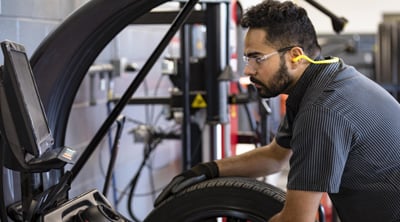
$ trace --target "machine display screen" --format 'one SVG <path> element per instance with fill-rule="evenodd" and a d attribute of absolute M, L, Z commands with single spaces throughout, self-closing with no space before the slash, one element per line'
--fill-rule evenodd
<path fill-rule="evenodd" d="M 15 144 L 21 144 L 21 148 L 35 156 L 38 156 L 42 150 L 43 151 L 53 145 L 53 141 L 42 104 L 38 92 L 30 64 L 23 46 L 12 42 L 2 42 L 1 44 L 4 56 L 5 65 L 4 63 L 5 72 L 4 75 L 7 75 L 4 87 L 7 88 L 7 99 L 13 111 L 12 115 L 18 136 L 18 141 L 14 141 Z M 15 110 L 19 110 L 19 112 L 15 112 Z"/>
<path fill-rule="evenodd" d="M 40 102 L 38 99 L 38 97 L 35 86 L 32 79 L 32 75 L 30 75 L 30 67 L 27 59 L 25 54 L 17 51 L 11 50 L 12 61 L 14 64 L 15 72 L 19 81 L 20 87 L 22 94 L 22 99 L 29 113 L 31 123 L 39 144 L 43 141 L 40 140 L 45 139 L 40 137 L 46 137 L 50 133 L 47 124 Z"/>

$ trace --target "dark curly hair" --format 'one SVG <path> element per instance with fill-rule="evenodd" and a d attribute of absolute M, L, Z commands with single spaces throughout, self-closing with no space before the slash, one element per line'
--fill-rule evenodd
<path fill-rule="evenodd" d="M 305 9 L 296 5 L 290 1 L 282 2 L 274 0 L 266 0 L 248 9 L 243 16 L 241 21 L 241 25 L 246 28 L 260 28 L 265 30 L 267 34 L 266 43 L 278 48 L 282 48 L 295 45 L 302 47 L 306 54 L 313 56 L 319 54 L 321 49 L 317 41 L 316 33 L 313 25 L 309 18 Z"/>

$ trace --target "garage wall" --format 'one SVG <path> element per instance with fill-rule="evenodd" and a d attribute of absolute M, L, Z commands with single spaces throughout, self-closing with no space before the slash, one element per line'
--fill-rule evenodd
<path fill-rule="evenodd" d="M 48 33 L 52 30 L 70 13 L 76 8 L 83 4 L 86 0 L 0 0 L 0 40 L 8 39 L 17 42 L 23 43 L 27 50 L 29 57 L 33 52 L 33 51 Z M 1 54 L 1 60 L 3 58 Z"/>
<path fill-rule="evenodd" d="M 382 21 L 382 13 L 400 13 L 400 7 L 397 0 L 383 0 L 379 1 L 369 0 L 350 0 L 352 1 L 340 0 L 335 1 L 329 0 L 314 0 L 339 17 L 344 17 L 350 21 L 343 32 L 344 33 L 376 33 L 378 24 Z M 332 30 L 331 20 L 327 16 L 304 0 L 293 0 L 298 4 L 306 9 L 318 33 L 323 34 L 335 34 Z M 239 0 L 245 8 L 260 2 L 260 0 Z"/>
<path fill-rule="evenodd" d="M 380 1 L 366 0 L 356 0 L 348 1 L 342 0 L 338 1 L 320 0 L 318 2 L 335 14 L 340 17 L 344 17 L 349 20 L 349 21 L 344 30 L 343 33 L 376 33 L 378 30 L 378 24 L 384 20 L 382 14 L 387 13 L 400 13 L 400 6 L 396 0 L 384 0 Z M 319 33 L 334 33 L 332 30 L 331 20 L 324 14 L 309 4 L 303 1 L 297 1 L 301 5 L 306 8 L 315 26 Z"/>

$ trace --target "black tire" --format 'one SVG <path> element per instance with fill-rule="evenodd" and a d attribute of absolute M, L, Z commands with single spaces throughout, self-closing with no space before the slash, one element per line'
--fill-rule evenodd
<path fill-rule="evenodd" d="M 285 192 L 278 188 L 266 183 L 258 181 L 254 179 L 237 177 L 225 177 L 205 181 L 194 185 L 171 197 L 156 208 L 151 211 L 149 215 L 145 218 L 144 222 L 153 222 L 168 221 L 181 222 L 216 221 L 215 218 L 220 217 L 235 219 L 234 221 L 241 221 L 264 222 L 280 211 L 283 207 L 285 199 Z"/>

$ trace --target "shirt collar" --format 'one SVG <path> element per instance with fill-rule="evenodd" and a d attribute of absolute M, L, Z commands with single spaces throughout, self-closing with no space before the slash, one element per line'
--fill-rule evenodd
<path fill-rule="evenodd" d="M 323 87 L 330 78 L 328 78 L 329 75 L 333 75 L 340 65 L 341 61 L 336 63 L 324 64 L 310 64 L 306 69 L 295 85 L 292 91 L 289 93 L 286 104 L 287 108 L 292 110 L 297 111 L 300 104 L 307 90 L 311 87 Z M 325 59 L 321 56 L 317 56 L 316 60 Z"/>

